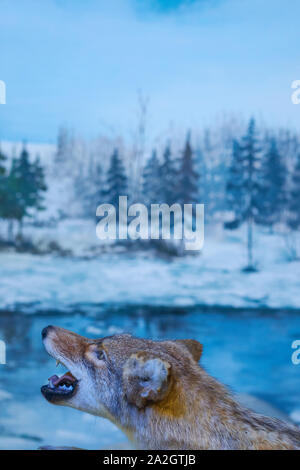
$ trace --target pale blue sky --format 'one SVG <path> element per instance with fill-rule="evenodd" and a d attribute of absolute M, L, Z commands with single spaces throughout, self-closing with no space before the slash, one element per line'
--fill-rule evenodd
<path fill-rule="evenodd" d="M 300 0 L 191 0 L 186 2 L 177 0 L 30 0 L 0 0 L 0 79 L 7 83 L 7 105 L 0 105 L 0 140 L 55 141 L 58 125 L 63 124 L 73 127 L 87 137 L 93 137 L 111 125 L 117 133 L 129 134 L 134 125 L 138 88 L 150 97 L 149 127 L 154 134 L 171 123 L 184 127 L 202 125 L 211 121 L 222 112 L 241 114 L 246 118 L 253 113 L 272 125 L 299 126 L 300 107 L 291 104 L 291 82 L 300 78 L 300 35 L 299 30 Z"/>

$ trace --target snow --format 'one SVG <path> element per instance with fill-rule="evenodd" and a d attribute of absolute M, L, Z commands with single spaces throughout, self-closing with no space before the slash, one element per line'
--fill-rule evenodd
<path fill-rule="evenodd" d="M 31 400 L 27 400 L 24 404 L 16 398 L 13 404 L 6 408 L 1 417 L 1 425 L 7 430 L 5 435 L 0 435 L 0 449 L 10 450 L 17 449 L 36 449 L 42 445 L 63 446 L 77 446 L 90 449 L 111 448 L 112 443 L 117 442 L 121 448 L 129 446 L 126 437 L 119 431 L 109 421 L 98 419 L 93 416 L 91 421 L 86 421 L 86 415 L 66 408 L 55 408 L 54 412 L 50 405 L 44 401 L 39 396 L 35 397 Z"/>
<path fill-rule="evenodd" d="M 59 228 L 35 228 L 30 235 L 35 241 L 43 239 L 43 244 L 55 239 L 63 248 L 73 252 L 73 256 L 65 257 L 42 256 L 4 252 L 0 253 L 1 267 L 1 282 L 0 287 L 1 309 L 13 308 L 19 304 L 37 304 L 40 309 L 56 308 L 61 309 L 83 303 L 116 303 L 179 306 L 205 305 L 212 306 L 287 308 L 300 309 L 300 261 L 287 262 L 283 237 L 256 231 L 255 256 L 258 261 L 258 272 L 249 274 L 243 273 L 242 269 L 246 262 L 245 237 L 244 229 L 233 232 L 208 229 L 202 253 L 171 260 L 164 260 L 147 252 L 131 254 L 113 252 L 100 254 L 103 247 L 95 234 L 95 223 L 78 219 L 71 219 L 60 224 Z"/>

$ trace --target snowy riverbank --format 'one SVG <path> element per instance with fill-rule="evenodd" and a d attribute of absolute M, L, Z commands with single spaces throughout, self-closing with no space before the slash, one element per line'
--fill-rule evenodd
<path fill-rule="evenodd" d="M 62 309 L 80 303 L 115 303 L 181 306 L 203 305 L 212 306 L 287 308 L 300 309 L 300 261 L 288 262 L 285 244 L 281 236 L 259 233 L 256 237 L 255 257 L 257 261 L 258 273 L 244 274 L 241 269 L 245 264 L 244 231 L 207 233 L 202 254 L 167 261 L 146 253 L 125 254 L 110 253 L 95 257 L 83 258 L 84 252 L 79 233 L 74 225 L 74 235 L 78 240 L 77 244 L 69 237 L 61 237 L 63 247 L 67 249 L 73 247 L 76 257 L 58 257 L 0 252 L 1 269 L 0 286 L 1 309 L 13 308 L 18 304 L 38 303 L 40 309 L 47 308 Z"/>

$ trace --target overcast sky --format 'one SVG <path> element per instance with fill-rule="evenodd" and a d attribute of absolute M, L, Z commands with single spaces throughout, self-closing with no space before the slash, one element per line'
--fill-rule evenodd
<path fill-rule="evenodd" d="M 126 134 L 130 132 L 135 121 L 137 90 L 141 89 L 150 98 L 149 107 L 151 132 L 155 133 L 172 123 L 184 127 L 202 125 L 213 121 L 214 117 L 223 112 L 241 114 L 246 118 L 253 114 L 273 125 L 300 126 L 300 107 L 291 103 L 291 82 L 300 78 L 300 35 L 299 30 L 300 0 L 204 0 L 183 2 L 178 0 L 0 0 L 0 79 L 7 83 L 7 105 L 0 105 L 0 139 L 54 142 L 59 124 L 70 125 L 89 138 L 107 129 Z"/>

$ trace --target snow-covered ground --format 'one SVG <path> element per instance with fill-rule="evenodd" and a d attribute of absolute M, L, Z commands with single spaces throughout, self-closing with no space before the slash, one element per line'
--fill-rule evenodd
<path fill-rule="evenodd" d="M 78 220 L 69 220 L 60 224 L 59 228 L 28 229 L 35 242 L 40 244 L 55 240 L 66 250 L 72 250 L 73 256 L 65 257 L 41 256 L 4 252 L 0 253 L 1 270 L 0 295 L 2 309 L 11 308 L 20 303 L 37 303 L 40 308 L 55 308 L 62 309 L 78 303 L 116 303 L 179 306 L 206 305 L 213 306 L 289 308 L 300 309 L 300 261 L 288 262 L 286 248 L 283 238 L 278 235 L 267 234 L 260 231 L 256 232 L 255 250 L 258 272 L 246 275 L 242 270 L 246 263 L 245 238 L 245 228 L 232 232 L 214 229 L 207 230 L 204 247 L 201 254 L 167 260 L 156 257 L 150 252 L 128 254 L 114 251 L 105 254 L 99 254 L 103 248 L 95 233 L 95 223 Z"/>

